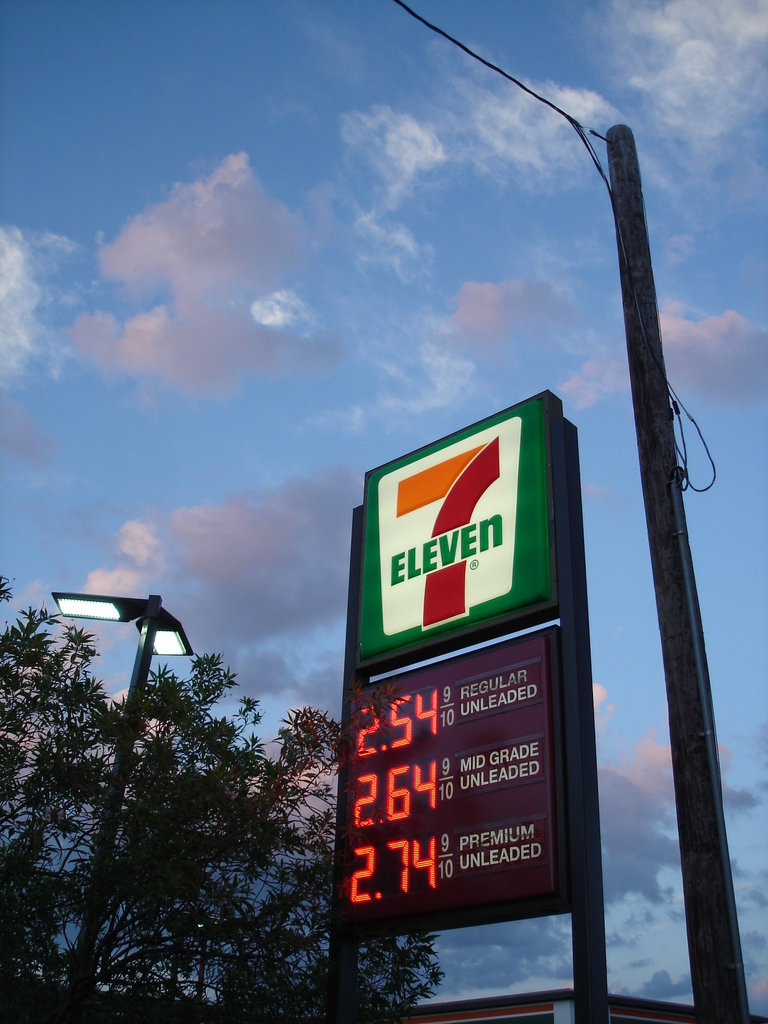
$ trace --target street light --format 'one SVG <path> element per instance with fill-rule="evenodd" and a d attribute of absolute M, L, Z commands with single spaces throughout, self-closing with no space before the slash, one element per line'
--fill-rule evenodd
<path fill-rule="evenodd" d="M 180 622 L 162 607 L 162 599 L 158 594 L 142 599 L 59 592 L 53 592 L 52 596 L 61 614 L 68 617 L 107 621 L 136 621 L 140 636 L 124 712 L 128 727 L 116 746 L 111 781 L 100 831 L 95 838 L 91 889 L 87 900 L 70 967 L 69 984 L 53 1020 L 60 1024 L 70 1020 L 95 985 L 98 962 L 97 943 L 108 901 L 103 894 L 115 850 L 119 815 L 128 781 L 128 763 L 139 732 L 141 698 L 148 679 L 152 653 L 166 656 L 194 654 Z"/>
<path fill-rule="evenodd" d="M 59 592 L 53 592 L 52 596 L 61 614 L 68 617 L 116 621 L 136 621 L 137 627 L 141 632 L 143 623 L 149 619 L 155 620 L 152 653 L 168 656 L 181 655 L 191 656 L 193 652 L 180 621 L 162 607 L 160 596 L 152 595 L 147 599 L 142 599 Z"/>

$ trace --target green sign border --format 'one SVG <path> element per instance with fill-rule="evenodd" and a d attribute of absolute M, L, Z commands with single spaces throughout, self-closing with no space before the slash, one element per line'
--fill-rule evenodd
<path fill-rule="evenodd" d="M 562 417 L 562 405 L 555 395 L 545 392 L 540 395 L 507 409 L 370 472 L 366 476 L 365 490 L 361 601 L 359 619 L 358 664 L 367 666 L 377 661 L 388 662 L 405 652 L 416 652 L 421 648 L 455 649 L 459 642 L 481 631 L 488 636 L 501 635 L 501 627 L 518 628 L 546 621 L 556 605 L 556 595 L 549 432 L 552 416 Z M 383 631 L 379 542 L 378 488 L 383 477 L 445 447 L 512 418 L 521 418 L 521 433 L 513 579 L 509 593 L 477 605 L 464 619 L 424 629 L 420 625 L 391 636 Z"/>

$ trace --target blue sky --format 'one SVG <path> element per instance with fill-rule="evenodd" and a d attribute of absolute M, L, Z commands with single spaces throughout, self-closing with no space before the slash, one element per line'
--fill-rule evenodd
<path fill-rule="evenodd" d="M 14 580 L 17 607 L 48 601 L 53 588 L 162 597 L 198 650 L 219 650 L 238 673 L 242 692 L 261 697 L 271 729 L 292 703 L 339 707 L 351 509 L 362 500 L 363 472 L 545 389 L 560 395 L 580 438 L 599 752 L 610 989 L 658 998 L 690 999 L 662 672 L 627 374 L 615 241 L 607 193 L 577 137 L 564 120 L 414 21 L 390 0 L 122 2 L 11 0 L 0 13 L 1 388 L 2 504 L 0 571 Z M 767 865 L 768 725 L 765 664 L 768 335 L 766 328 L 766 140 L 768 4 L 763 0 L 478 0 L 415 0 L 418 11 L 603 135 L 616 122 L 631 125 L 639 151 L 669 377 L 702 428 L 718 468 L 714 488 L 685 496 L 710 665 L 751 1008 L 768 1013 Z M 445 999 L 566 985 L 570 974 L 569 921 L 559 918 L 441 935 Z M 102 677 L 115 692 L 127 685 L 135 641 L 129 630 L 102 629 Z M 688 424 L 692 483 L 709 483 L 709 465 Z"/>

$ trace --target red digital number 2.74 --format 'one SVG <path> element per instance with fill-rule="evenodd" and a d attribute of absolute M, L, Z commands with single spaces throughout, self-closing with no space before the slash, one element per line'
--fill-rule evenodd
<path fill-rule="evenodd" d="M 373 846 L 356 847 L 354 850 L 355 855 L 364 857 L 366 861 L 366 866 L 354 872 L 351 879 L 350 898 L 353 903 L 369 902 L 372 898 L 370 893 L 360 891 L 360 882 L 372 876 L 374 872 L 375 858 L 375 850 Z"/>

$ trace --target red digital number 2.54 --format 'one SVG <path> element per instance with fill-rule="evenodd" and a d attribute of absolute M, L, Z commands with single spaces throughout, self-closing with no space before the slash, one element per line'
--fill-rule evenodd
<path fill-rule="evenodd" d="M 410 694 L 394 700 L 388 711 L 380 717 L 376 716 L 372 707 L 364 709 L 362 715 L 374 717 L 371 723 L 358 730 L 357 749 L 358 757 L 367 757 L 388 749 L 397 749 L 407 746 L 412 742 L 414 722 L 424 721 L 429 723 L 430 731 L 435 736 L 437 732 L 437 689 L 433 689 L 429 695 L 429 703 L 426 705 L 423 693 Z M 387 740 L 378 747 L 369 742 L 380 731 Z"/>

